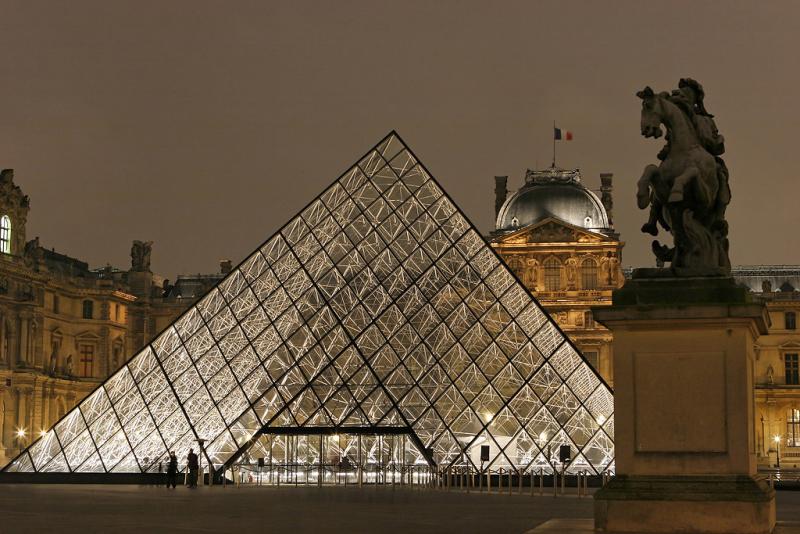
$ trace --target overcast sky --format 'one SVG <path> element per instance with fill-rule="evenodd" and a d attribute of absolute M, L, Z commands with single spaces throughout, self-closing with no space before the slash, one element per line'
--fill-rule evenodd
<path fill-rule="evenodd" d="M 153 270 L 172 279 L 178 273 L 217 271 L 219 258 L 242 259 L 391 129 L 398 131 L 475 224 L 485 233 L 493 227 L 493 175 L 508 175 L 512 188 L 521 185 L 526 168 L 549 166 L 552 155 L 552 121 L 574 133 L 574 140 L 559 145 L 558 165 L 581 169 L 586 184 L 598 189 L 600 172 L 615 173 L 615 224 L 626 244 L 622 263 L 629 266 L 652 266 L 648 237 L 638 231 L 647 214 L 634 207 L 634 185 L 645 165 L 653 162 L 663 141 L 645 140 L 640 134 L 638 89 L 670 90 L 681 77 L 695 77 L 706 87 L 706 103 L 726 141 L 733 199 L 728 211 L 733 264 L 800 264 L 799 193 L 797 162 L 800 107 L 797 102 L 800 2 L 495 2 L 394 2 L 72 1 L 45 2 L 0 0 L 0 167 L 16 169 L 16 181 L 31 198 L 27 237 L 99 267 L 108 263 L 127 269 L 131 240 L 154 240 Z"/>

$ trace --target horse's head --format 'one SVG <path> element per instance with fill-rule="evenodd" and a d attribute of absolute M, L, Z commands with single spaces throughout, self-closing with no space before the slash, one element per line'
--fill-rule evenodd
<path fill-rule="evenodd" d="M 651 88 L 647 85 L 643 90 L 636 93 L 638 97 L 642 99 L 641 128 L 641 132 L 644 137 L 648 138 L 652 137 L 659 138 L 663 133 L 660 125 L 663 121 L 662 117 L 661 98 L 661 94 L 655 94 Z"/>

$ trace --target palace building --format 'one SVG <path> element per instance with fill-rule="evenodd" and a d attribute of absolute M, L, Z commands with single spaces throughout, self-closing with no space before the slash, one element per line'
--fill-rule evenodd
<path fill-rule="evenodd" d="M 612 367 L 613 357 L 611 332 L 592 320 L 591 307 L 611 304 L 612 291 L 622 285 L 633 269 L 620 270 L 623 243 L 613 228 L 612 174 L 600 174 L 600 198 L 583 184 L 578 171 L 551 168 L 540 171 L 527 170 L 522 188 L 514 192 L 507 191 L 507 176 L 495 177 L 495 230 L 488 236 L 495 249 L 609 384 L 613 384 Z M 755 379 L 757 456 L 760 468 L 800 468 L 800 332 L 797 328 L 797 318 L 800 314 L 800 266 L 760 265 L 732 267 L 732 277 L 751 290 L 753 298 L 767 306 L 771 323 L 768 334 L 758 339 Z"/>
<path fill-rule="evenodd" d="M 738 282 L 747 286 L 753 293 L 754 298 L 766 305 L 770 320 L 768 334 L 757 339 L 755 368 L 756 434 L 756 447 L 759 465 L 763 467 L 800 468 L 800 332 L 797 325 L 797 319 L 800 314 L 800 265 L 761 265 L 733 267 L 732 273 Z"/>
<path fill-rule="evenodd" d="M 611 292 L 625 283 L 621 268 L 623 243 L 614 229 L 612 219 L 612 174 L 602 174 L 601 198 L 583 184 L 579 171 L 551 168 L 543 170 L 527 170 L 522 188 L 509 194 L 506 176 L 495 177 L 495 205 L 496 225 L 489 237 L 492 246 L 543 306 L 549 311 L 564 331 L 609 384 L 613 384 L 611 333 L 593 320 L 591 308 L 595 306 L 611 305 Z"/>
<path fill-rule="evenodd" d="M 219 281 L 223 275 L 181 276 L 173 286 L 152 273 L 149 266 L 150 244 L 135 242 L 132 267 L 125 271 L 109 267 L 90 269 L 87 263 L 40 245 L 39 238 L 27 240 L 26 227 L 31 201 L 14 182 L 14 172 L 8 168 L 0 173 L 0 466 L 4 464 L 51 426 L 104 380 L 126 362 L 127 358 L 146 343 L 198 297 Z"/>

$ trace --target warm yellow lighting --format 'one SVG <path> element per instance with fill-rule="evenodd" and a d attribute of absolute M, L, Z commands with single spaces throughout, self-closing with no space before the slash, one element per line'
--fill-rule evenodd
<path fill-rule="evenodd" d="M 22 438 L 24 438 L 26 435 L 26 430 L 23 428 L 19 428 L 16 433 L 17 437 Z"/>
<path fill-rule="evenodd" d="M 597 423 L 602 426 L 606 420 L 605 416 L 601 415 L 597 417 Z"/>
<path fill-rule="evenodd" d="M 779 443 L 781 440 L 781 436 L 779 435 L 775 435 L 773 439 L 775 443 Z"/>
<path fill-rule="evenodd" d="M 546 442 L 547 438 L 547 434 L 546 432 L 542 432 L 539 436 L 540 443 L 541 442 Z"/>
<path fill-rule="evenodd" d="M 39 435 L 40 437 L 44 437 L 46 435 L 46 431 L 42 429 L 42 430 L 39 431 Z"/>
<path fill-rule="evenodd" d="M 483 416 L 487 424 L 491 422 L 493 418 L 493 414 L 492 414 L 488 412 L 484 412 Z"/>

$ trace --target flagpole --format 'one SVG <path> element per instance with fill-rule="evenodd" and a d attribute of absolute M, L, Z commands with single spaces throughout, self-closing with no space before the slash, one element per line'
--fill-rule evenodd
<path fill-rule="evenodd" d="M 552 168 L 555 168 L 556 162 L 556 145 L 555 132 L 556 124 L 554 119 L 553 124 L 553 130 L 552 134 L 553 138 L 553 153 Z"/>

